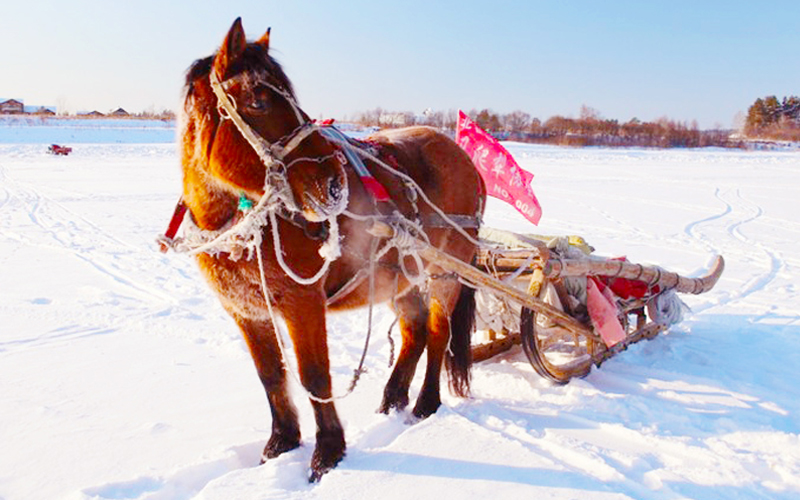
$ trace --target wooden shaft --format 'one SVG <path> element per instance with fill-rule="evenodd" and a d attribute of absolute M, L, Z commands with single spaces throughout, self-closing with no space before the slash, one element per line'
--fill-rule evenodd
<path fill-rule="evenodd" d="M 509 285 L 493 277 L 471 265 L 435 248 L 420 240 L 417 240 L 421 257 L 440 266 L 447 271 L 452 272 L 477 285 L 489 288 L 505 296 L 534 311 L 544 314 L 552 321 L 574 333 L 593 338 L 597 337 L 592 331 L 567 314 L 517 288 Z M 376 220 L 368 232 L 378 237 L 389 238 L 394 236 L 394 230 L 391 226 Z"/>

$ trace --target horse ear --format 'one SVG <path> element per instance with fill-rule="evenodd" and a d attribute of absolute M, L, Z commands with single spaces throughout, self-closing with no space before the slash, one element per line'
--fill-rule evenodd
<path fill-rule="evenodd" d="M 221 47 L 214 60 L 214 70 L 219 79 L 223 80 L 227 71 L 233 63 L 243 52 L 247 43 L 244 30 L 241 22 L 241 18 L 237 18 L 230 29 L 223 42 Z"/>
<path fill-rule="evenodd" d="M 261 45 L 265 48 L 268 49 L 269 47 L 269 43 L 271 28 L 268 28 L 265 34 L 258 40 L 257 39 L 257 43 Z"/>

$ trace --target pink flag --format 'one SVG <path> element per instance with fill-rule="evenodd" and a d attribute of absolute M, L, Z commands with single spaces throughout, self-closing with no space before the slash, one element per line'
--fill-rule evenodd
<path fill-rule="evenodd" d="M 534 175 L 521 169 L 510 154 L 498 141 L 472 121 L 467 115 L 459 111 L 456 140 L 460 147 L 468 153 L 487 186 L 488 194 L 511 204 L 531 222 L 537 226 L 542 214 L 541 207 L 530 185 Z"/>

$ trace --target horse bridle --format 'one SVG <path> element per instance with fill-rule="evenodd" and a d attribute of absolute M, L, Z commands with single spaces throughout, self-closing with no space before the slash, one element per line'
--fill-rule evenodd
<path fill-rule="evenodd" d="M 320 128 L 315 122 L 307 119 L 307 115 L 300 109 L 293 96 L 288 92 L 266 81 L 259 82 L 285 99 L 292 109 L 300 124 L 295 130 L 275 142 L 269 142 L 252 128 L 242 117 L 238 111 L 234 101 L 226 91 L 213 69 L 211 69 L 209 79 L 211 87 L 218 100 L 217 107 L 221 119 L 230 119 L 259 157 L 267 170 L 267 175 L 265 185 L 265 196 L 268 188 L 276 189 L 276 194 L 291 212 L 302 212 L 289 188 L 285 170 L 289 167 L 285 162 L 286 157 L 314 132 L 318 132 Z M 337 146 L 332 156 L 338 159 L 341 165 L 345 163 L 343 154 Z M 271 180 L 275 181 L 278 185 L 269 185 Z M 317 158 L 317 162 L 324 160 Z M 345 190 L 347 180 L 345 176 Z"/>

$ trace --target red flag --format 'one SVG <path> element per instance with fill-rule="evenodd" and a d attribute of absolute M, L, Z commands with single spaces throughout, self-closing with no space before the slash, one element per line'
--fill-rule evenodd
<path fill-rule="evenodd" d="M 532 223 L 537 226 L 542 214 L 541 207 L 530 185 L 534 175 L 521 169 L 510 154 L 498 141 L 472 121 L 467 115 L 459 111 L 456 140 L 460 147 L 468 153 L 487 186 L 488 194 L 505 201 L 512 205 Z"/>

